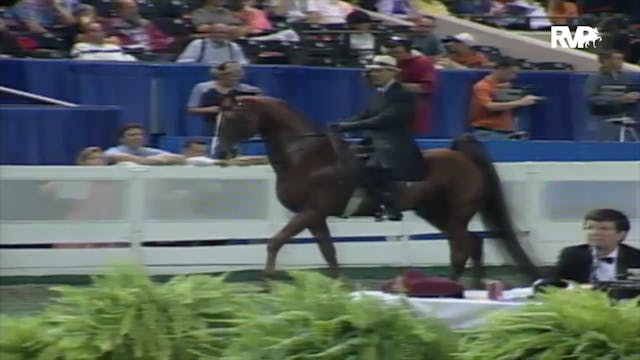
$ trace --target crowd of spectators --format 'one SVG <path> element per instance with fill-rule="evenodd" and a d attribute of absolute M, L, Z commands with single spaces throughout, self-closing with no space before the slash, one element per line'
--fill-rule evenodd
<path fill-rule="evenodd" d="M 618 4 L 606 4 L 605 9 L 595 0 L 574 2 L 563 0 L 353 0 L 353 4 L 342 0 L 157 0 L 21 0 L 11 7 L 0 8 L 0 55 L 23 57 L 72 58 L 79 60 L 201 62 L 214 65 L 227 61 L 316 65 L 352 66 L 360 64 L 380 48 L 382 39 L 399 34 L 414 39 L 414 49 L 425 55 L 438 57 L 441 66 L 450 68 L 469 67 L 490 67 L 493 62 L 485 51 L 478 52 L 479 46 L 469 34 L 454 34 L 441 40 L 432 33 L 436 27 L 435 14 L 451 14 L 509 29 L 548 29 L 552 24 L 574 26 L 580 24 L 598 26 L 604 36 L 600 49 L 614 49 L 625 54 L 626 60 L 634 63 L 640 60 L 640 31 L 637 27 L 638 9 L 627 8 Z M 410 21 L 413 26 L 398 26 L 373 20 L 367 13 L 357 10 L 356 6 L 391 17 Z"/>

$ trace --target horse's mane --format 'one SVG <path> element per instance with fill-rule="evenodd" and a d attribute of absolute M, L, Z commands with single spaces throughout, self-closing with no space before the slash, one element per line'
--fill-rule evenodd
<path fill-rule="evenodd" d="M 281 99 L 267 96 L 242 96 L 238 98 L 238 100 L 256 113 L 269 118 L 269 121 L 278 121 L 284 123 L 288 123 L 292 125 L 302 125 L 303 127 L 312 129 L 317 131 L 321 131 L 318 125 L 317 125 L 300 112 L 294 109 Z"/>

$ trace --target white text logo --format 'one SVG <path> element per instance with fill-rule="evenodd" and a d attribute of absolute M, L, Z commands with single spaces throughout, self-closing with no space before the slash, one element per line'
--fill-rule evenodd
<path fill-rule="evenodd" d="M 597 28 L 593 28 L 588 26 L 578 26 L 574 34 L 572 34 L 568 26 L 551 26 L 551 48 L 562 48 L 583 49 L 591 46 L 595 48 L 597 41 L 602 40 Z"/>

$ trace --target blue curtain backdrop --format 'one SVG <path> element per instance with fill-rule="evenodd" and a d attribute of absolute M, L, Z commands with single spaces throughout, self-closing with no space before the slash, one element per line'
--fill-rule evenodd
<path fill-rule="evenodd" d="M 0 64 L 0 85 L 89 106 L 102 105 L 120 106 L 121 110 L 116 122 L 138 122 L 146 125 L 151 133 L 172 136 L 184 136 L 205 135 L 202 119 L 186 115 L 186 103 L 192 88 L 196 83 L 212 79 L 204 65 L 73 62 L 69 60 L 39 60 L 1 59 Z M 247 68 L 246 82 L 261 87 L 267 95 L 285 99 L 291 106 L 318 123 L 333 122 L 353 115 L 364 108 L 370 95 L 362 80 L 362 71 L 355 69 L 318 68 L 255 65 Z M 584 140 L 586 121 L 588 117 L 583 89 L 587 74 L 556 72 L 522 72 L 515 82 L 535 89 L 535 94 L 548 98 L 543 103 L 517 111 L 520 127 L 529 130 L 534 140 Z M 439 71 L 438 87 L 434 99 L 435 117 L 435 130 L 430 138 L 450 138 L 464 132 L 467 126 L 469 95 L 472 84 L 487 73 L 482 71 Z M 0 98 L 3 103 L 11 103 L 5 98 Z M 636 74 L 636 79 L 640 84 L 640 74 Z"/>
<path fill-rule="evenodd" d="M 98 107 L 82 106 L 75 108 L 51 107 L 29 107 L 14 106 L 10 107 L 0 107 L 0 164 L 11 165 L 64 165 L 73 164 L 76 154 L 85 147 L 90 146 L 110 147 L 114 144 L 121 111 L 118 107 Z"/>

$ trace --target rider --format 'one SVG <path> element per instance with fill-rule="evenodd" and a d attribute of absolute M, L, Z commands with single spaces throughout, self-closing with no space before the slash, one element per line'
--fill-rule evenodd
<path fill-rule="evenodd" d="M 410 128 L 414 117 L 416 106 L 416 99 L 414 94 L 406 89 L 396 80 L 399 70 L 395 59 L 386 55 L 374 56 L 370 64 L 366 66 L 366 75 L 371 84 L 377 88 L 377 93 L 372 102 L 365 111 L 348 121 L 332 124 L 331 128 L 340 131 L 365 130 L 365 138 L 370 138 L 373 149 L 373 153 L 366 163 L 367 175 L 365 185 L 381 209 L 376 215 L 377 220 L 381 220 L 384 215 L 391 221 L 398 221 L 402 219 L 402 214 L 396 202 L 396 191 L 393 181 L 421 181 L 424 177 L 424 161 L 417 145 L 414 141 Z"/>

